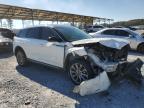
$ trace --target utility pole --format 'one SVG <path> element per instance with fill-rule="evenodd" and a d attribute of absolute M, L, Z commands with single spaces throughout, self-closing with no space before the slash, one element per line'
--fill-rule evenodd
<path fill-rule="evenodd" d="M 2 28 L 2 19 L 0 19 L 0 24 Z"/>

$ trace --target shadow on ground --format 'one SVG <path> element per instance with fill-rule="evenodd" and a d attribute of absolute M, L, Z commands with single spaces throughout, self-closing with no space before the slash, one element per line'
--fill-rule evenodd
<path fill-rule="evenodd" d="M 109 94 L 108 95 L 104 94 L 96 94 L 82 97 L 77 94 L 74 94 L 72 91 L 74 86 L 67 75 L 67 73 L 62 71 L 58 70 L 48 67 L 43 66 L 33 63 L 26 67 L 21 67 L 17 66 L 16 68 L 19 73 L 28 78 L 48 88 L 58 92 L 70 98 L 77 100 L 80 103 L 75 105 L 76 107 L 77 108 L 96 108 L 94 107 L 102 108 L 106 108 L 104 107 L 111 108 L 134 108 L 143 108 L 144 104 L 144 89 L 143 87 L 139 88 L 137 88 L 127 81 L 124 81 L 118 84 L 114 84 L 108 91 L 109 91 Z"/>

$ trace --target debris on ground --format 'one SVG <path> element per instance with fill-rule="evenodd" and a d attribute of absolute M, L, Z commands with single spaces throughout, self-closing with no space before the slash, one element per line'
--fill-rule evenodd
<path fill-rule="evenodd" d="M 118 68 L 116 72 L 117 76 L 117 77 L 114 78 L 121 79 L 125 78 L 129 80 L 130 80 L 135 83 L 140 84 L 141 84 L 143 76 L 142 77 L 141 69 L 143 65 L 143 61 L 139 59 L 136 60 L 132 62 L 125 63 L 124 66 Z"/>
<path fill-rule="evenodd" d="M 73 91 L 74 93 L 78 93 L 82 96 L 93 94 L 105 91 L 108 89 L 111 84 L 111 83 L 109 79 L 110 78 L 114 77 L 114 79 L 121 81 L 123 79 L 127 79 L 131 81 L 135 84 L 139 84 L 139 86 L 142 82 L 142 78 L 143 78 L 141 71 L 142 66 L 143 68 L 143 62 L 142 60 L 138 58 L 138 59 L 132 62 L 128 62 L 123 64 L 124 65 L 119 65 L 116 71 L 113 76 L 109 77 L 108 76 L 106 71 L 105 73 L 105 71 L 101 73 L 94 78 L 86 81 L 83 81 L 80 85 L 76 86 L 75 87 Z M 113 80 L 111 80 L 111 81 L 115 81 Z"/>
<path fill-rule="evenodd" d="M 104 91 L 108 89 L 110 85 L 110 81 L 108 77 L 106 72 L 105 71 L 99 74 L 99 75 L 92 79 L 85 81 L 83 81 L 80 85 L 75 87 L 73 91 L 74 93 L 78 93 L 82 96 L 88 95 Z"/>

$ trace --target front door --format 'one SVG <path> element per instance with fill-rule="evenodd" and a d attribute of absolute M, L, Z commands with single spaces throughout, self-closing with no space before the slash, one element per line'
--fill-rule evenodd
<path fill-rule="evenodd" d="M 59 67 L 63 67 L 64 54 L 64 50 L 65 42 L 62 41 L 58 35 L 59 34 L 53 33 L 55 32 L 50 29 L 51 28 L 44 27 L 42 27 L 41 32 L 41 42 L 39 44 L 39 48 L 38 46 L 37 50 L 40 56 L 40 61 L 51 65 Z M 56 40 L 48 40 L 49 37 L 55 37 Z"/>

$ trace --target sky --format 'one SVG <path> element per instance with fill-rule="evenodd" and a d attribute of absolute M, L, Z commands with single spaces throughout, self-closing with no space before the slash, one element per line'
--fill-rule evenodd
<path fill-rule="evenodd" d="M 70 13 L 93 16 L 99 17 L 110 18 L 115 20 L 113 21 L 124 21 L 133 19 L 137 19 L 144 18 L 144 0 L 0 0 L 0 4 L 6 4 L 19 6 L 32 8 L 39 9 L 55 11 Z"/>

